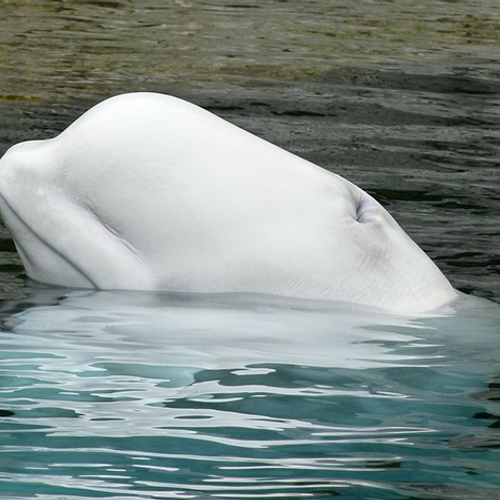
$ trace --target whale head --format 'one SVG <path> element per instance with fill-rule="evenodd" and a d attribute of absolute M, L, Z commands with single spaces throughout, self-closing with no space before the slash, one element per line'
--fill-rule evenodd
<path fill-rule="evenodd" d="M 29 278 L 47 284 L 80 288 L 209 292 L 251 292 L 332 301 L 342 301 L 399 312 L 420 312 L 435 309 L 454 299 L 456 293 L 441 272 L 377 201 L 349 181 L 252 135 L 198 107 L 173 97 L 149 93 L 135 93 L 114 97 L 92 108 L 56 138 L 14 145 L 0 161 L 0 211 L 14 239 Z"/>

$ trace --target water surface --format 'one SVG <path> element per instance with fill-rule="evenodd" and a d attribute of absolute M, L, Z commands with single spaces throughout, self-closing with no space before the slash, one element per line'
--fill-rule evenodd
<path fill-rule="evenodd" d="M 189 295 L 46 291 L 31 290 L 20 303 L 5 303 L 6 329 L 2 335 L 1 443 L 2 449 L 0 480 L 5 498 L 209 498 L 314 498 L 337 496 L 348 498 L 496 498 L 500 476 L 498 464 L 498 384 L 495 380 L 494 364 L 498 359 L 498 306 L 464 300 L 459 314 L 447 307 L 437 315 L 406 318 L 360 310 L 350 306 L 320 307 L 315 303 L 273 300 L 255 296 L 197 296 Z M 8 310 L 36 304 L 11 318 Z"/>
<path fill-rule="evenodd" d="M 228 498 L 477 499 L 500 499 L 499 314 L 500 215 L 499 168 L 499 7 L 496 1 L 267 1 L 44 1 L 0 0 L 0 154 L 17 141 L 53 137 L 93 104 L 107 96 L 124 91 L 153 90 L 182 96 L 281 146 L 352 180 L 380 200 L 414 239 L 425 249 L 459 290 L 494 302 L 462 298 L 458 305 L 431 316 L 397 317 L 338 304 L 333 308 L 253 297 L 153 295 L 44 290 L 28 285 L 9 234 L 0 224 L 1 331 L 0 336 L 0 498 L 57 500 L 103 498 L 117 500 L 175 498 Z"/>

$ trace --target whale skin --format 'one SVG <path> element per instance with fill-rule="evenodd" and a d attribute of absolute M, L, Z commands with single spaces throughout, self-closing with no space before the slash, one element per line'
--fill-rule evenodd
<path fill-rule="evenodd" d="M 156 93 L 133 93 L 112 97 L 93 107 L 55 138 L 16 144 L 0 159 L 0 209 L 30 279 L 53 286 L 110 290 L 161 290 L 184 292 L 250 292 L 299 298 L 346 302 L 403 313 L 429 312 L 452 301 L 457 294 L 440 270 L 375 199 L 349 181 L 265 141 L 184 100 Z"/>

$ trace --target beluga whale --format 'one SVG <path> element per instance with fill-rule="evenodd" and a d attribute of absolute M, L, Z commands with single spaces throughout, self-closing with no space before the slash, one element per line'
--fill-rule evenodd
<path fill-rule="evenodd" d="M 252 293 L 355 304 L 401 313 L 418 313 L 434 310 L 452 301 L 458 295 L 440 270 L 373 197 L 343 178 L 259 138 L 182 99 L 157 93 L 130 93 L 109 98 L 89 110 L 55 138 L 21 143 L 10 148 L 0 161 L 0 210 L 30 279 L 47 285 L 91 289 L 217 293 Z"/>

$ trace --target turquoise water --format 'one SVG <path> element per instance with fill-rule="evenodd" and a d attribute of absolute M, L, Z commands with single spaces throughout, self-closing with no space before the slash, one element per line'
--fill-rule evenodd
<path fill-rule="evenodd" d="M 500 354 L 498 339 L 499 307 L 480 299 L 464 298 L 455 311 L 448 309 L 433 317 L 396 317 L 339 305 L 334 310 L 311 303 L 279 302 L 256 296 L 209 296 L 76 292 L 31 290 L 19 303 L 10 303 L 10 311 L 33 304 L 18 314 L 5 311 L 4 330 L 0 336 L 1 359 L 0 422 L 0 498 L 47 499 L 279 498 L 426 499 L 499 499 L 500 487 L 499 383 L 495 372 Z"/>

